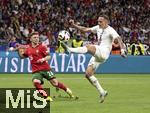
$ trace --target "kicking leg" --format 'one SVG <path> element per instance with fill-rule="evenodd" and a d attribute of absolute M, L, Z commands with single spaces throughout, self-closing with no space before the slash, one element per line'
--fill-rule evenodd
<path fill-rule="evenodd" d="M 66 53 L 71 53 L 69 52 L 75 53 L 79 53 L 83 54 L 88 52 L 89 53 L 93 55 L 95 54 L 96 49 L 93 45 L 89 45 L 81 47 L 74 48 L 68 47 L 63 41 L 61 44 L 63 48 L 64 48 Z"/>
<path fill-rule="evenodd" d="M 81 54 L 89 52 L 88 51 L 88 50 L 86 46 L 82 47 L 72 48 L 69 48 L 70 52 L 77 53 L 81 53 Z"/>
<path fill-rule="evenodd" d="M 76 53 L 80 53 L 83 54 L 88 52 L 89 53 L 92 55 L 94 55 L 96 50 L 95 46 L 91 45 L 88 45 L 86 46 L 74 48 L 69 48 L 70 52 Z"/>
<path fill-rule="evenodd" d="M 54 87 L 64 90 L 72 99 L 74 96 L 71 90 L 62 83 L 60 82 L 55 78 L 54 78 L 50 80 L 50 82 Z"/>

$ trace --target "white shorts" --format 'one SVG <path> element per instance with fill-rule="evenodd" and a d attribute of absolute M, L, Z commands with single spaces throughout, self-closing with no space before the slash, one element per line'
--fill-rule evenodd
<path fill-rule="evenodd" d="M 92 65 L 94 67 L 92 68 L 96 70 L 99 66 L 101 64 L 105 62 L 108 58 L 110 54 L 110 53 L 109 49 L 105 48 L 107 49 L 103 48 L 99 47 L 101 46 L 95 45 L 94 45 L 96 49 L 95 55 L 91 57 L 90 61 L 89 62 L 88 66 Z"/>

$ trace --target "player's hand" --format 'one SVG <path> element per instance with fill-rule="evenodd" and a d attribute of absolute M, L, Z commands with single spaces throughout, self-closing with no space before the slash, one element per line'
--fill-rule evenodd
<path fill-rule="evenodd" d="M 70 25 L 73 25 L 74 24 L 74 20 L 70 19 L 69 21 Z"/>
<path fill-rule="evenodd" d="M 125 49 L 121 49 L 121 55 L 124 59 L 125 58 L 127 57 L 126 52 L 126 50 Z"/>
<path fill-rule="evenodd" d="M 43 63 L 45 60 L 45 58 L 42 58 L 38 60 L 37 59 L 37 63 Z"/>
<path fill-rule="evenodd" d="M 26 47 L 20 44 L 18 44 L 15 49 L 17 51 L 19 51 L 19 49 L 26 49 Z"/>

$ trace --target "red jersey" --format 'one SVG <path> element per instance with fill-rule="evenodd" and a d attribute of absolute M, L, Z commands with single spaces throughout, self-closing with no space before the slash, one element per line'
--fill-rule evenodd
<path fill-rule="evenodd" d="M 47 61 L 45 61 L 42 63 L 37 63 L 37 59 L 38 60 L 47 56 L 48 54 L 49 56 L 49 51 L 47 47 L 48 46 L 46 46 L 42 44 L 37 45 L 39 46 L 33 47 L 30 45 L 29 46 L 26 50 L 24 54 L 25 56 L 29 57 L 31 64 L 33 74 L 34 72 L 43 71 L 49 71 L 50 69 L 50 67 Z"/>

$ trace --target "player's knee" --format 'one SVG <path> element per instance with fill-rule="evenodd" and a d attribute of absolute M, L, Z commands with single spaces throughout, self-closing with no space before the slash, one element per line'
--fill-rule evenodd
<path fill-rule="evenodd" d="M 58 81 L 55 79 L 51 79 L 50 81 L 53 86 L 56 87 L 58 86 Z"/>
<path fill-rule="evenodd" d="M 90 50 L 90 47 L 92 46 L 88 45 L 86 47 L 89 53 Z"/>
<path fill-rule="evenodd" d="M 56 87 L 59 85 L 55 82 L 52 82 L 52 84 L 55 88 Z"/>
<path fill-rule="evenodd" d="M 95 54 L 96 50 L 95 46 L 89 45 L 85 46 L 87 47 L 88 52 L 92 54 L 93 56 Z"/>
<path fill-rule="evenodd" d="M 91 76 L 91 73 L 87 71 L 85 73 L 85 77 L 88 78 Z"/>
<path fill-rule="evenodd" d="M 34 79 L 33 81 L 34 85 L 37 84 L 41 84 L 41 81 L 37 79 Z"/>
<path fill-rule="evenodd" d="M 91 48 L 90 47 L 90 45 L 86 45 L 87 49 Z"/>

